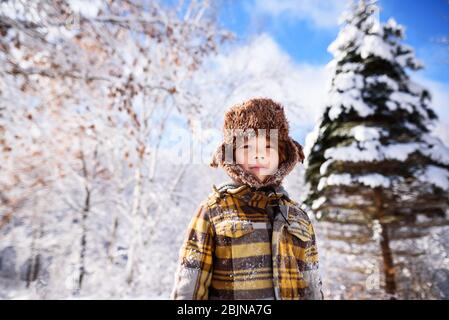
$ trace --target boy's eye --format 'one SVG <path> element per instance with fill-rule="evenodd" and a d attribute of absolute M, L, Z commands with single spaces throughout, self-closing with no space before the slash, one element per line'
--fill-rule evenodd
<path fill-rule="evenodd" d="M 239 148 L 246 149 L 251 148 L 247 145 L 244 145 Z M 266 149 L 275 148 L 270 145 L 266 145 Z"/>

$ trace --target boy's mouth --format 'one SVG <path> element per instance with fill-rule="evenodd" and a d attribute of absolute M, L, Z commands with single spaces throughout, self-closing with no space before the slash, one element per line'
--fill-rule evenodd
<path fill-rule="evenodd" d="M 267 169 L 267 167 L 263 165 L 252 165 L 248 167 L 250 168 L 249 169 L 255 172 L 259 173 L 265 169 Z"/>

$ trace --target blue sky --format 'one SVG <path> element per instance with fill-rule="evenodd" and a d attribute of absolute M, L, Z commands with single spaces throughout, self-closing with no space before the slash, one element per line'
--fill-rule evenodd
<path fill-rule="evenodd" d="M 305 6 L 303 15 L 292 12 L 288 9 L 278 14 L 272 14 L 260 9 L 262 1 L 254 0 L 243 0 L 237 1 L 227 0 L 221 10 L 220 21 L 225 27 L 235 32 L 242 40 L 262 32 L 267 33 L 298 63 L 326 64 L 332 57 L 327 51 L 327 47 L 336 38 L 338 31 L 338 26 L 331 23 L 321 26 L 313 21 L 320 18 L 320 10 L 313 11 L 314 17 L 308 17 L 306 11 L 312 8 Z M 382 9 L 380 17 L 382 21 L 386 21 L 389 17 L 394 17 L 396 21 L 406 27 L 406 43 L 414 47 L 417 56 L 427 67 L 419 73 L 428 78 L 442 82 L 449 83 L 449 46 L 445 46 L 436 42 L 436 39 L 444 36 L 449 37 L 449 0 L 412 1 L 408 0 L 382 0 L 378 2 Z M 331 14 L 339 12 L 340 4 L 330 5 Z M 290 1 L 281 1 L 287 3 L 313 2 L 306 0 L 300 0 Z M 317 8 L 322 3 L 327 1 L 316 0 Z M 335 0 L 329 0 L 328 3 L 335 3 Z M 344 0 L 338 0 L 341 4 Z M 323 19 L 329 16 L 323 15 Z"/>
<path fill-rule="evenodd" d="M 253 39 L 258 39 L 259 34 L 268 34 L 282 51 L 287 53 L 293 62 L 292 72 L 303 72 L 303 65 L 315 67 L 318 71 L 332 59 L 332 55 L 327 52 L 327 47 L 336 37 L 339 31 L 338 18 L 348 2 L 344 0 L 223 0 L 223 5 L 220 11 L 219 19 L 222 26 L 234 32 L 238 37 L 238 44 L 243 46 Z M 433 97 L 432 106 L 440 117 L 439 127 L 436 132 L 440 136 L 447 136 L 443 139 L 449 144 L 449 94 L 449 45 L 440 44 L 437 40 L 443 37 L 449 38 L 449 0 L 377 0 L 381 8 L 380 17 L 381 21 L 386 21 L 391 17 L 405 27 L 405 37 L 404 42 L 414 48 L 416 56 L 426 67 L 422 70 L 412 73 L 414 80 L 429 89 Z M 313 128 L 314 124 L 311 120 L 310 123 L 303 123 L 292 126 L 293 135 L 303 143 L 307 133 Z M 306 92 L 305 95 L 316 96 L 319 92 Z M 309 106 L 305 111 L 310 111 L 315 108 Z M 304 104 L 299 95 L 297 101 Z M 312 118 L 313 111 L 308 117 Z M 297 86 L 304 85 L 304 81 Z"/>
<path fill-rule="evenodd" d="M 333 57 L 327 50 L 329 44 L 335 40 L 340 29 L 338 18 L 346 7 L 348 0 L 217 0 L 214 4 L 219 4 L 218 19 L 222 27 L 235 33 L 238 39 L 228 47 L 220 49 L 219 56 L 215 61 L 219 67 L 218 71 L 212 68 L 206 72 L 207 77 L 229 79 L 233 85 L 239 85 L 239 90 L 229 98 L 224 95 L 220 97 L 213 97 L 212 105 L 219 99 L 223 110 L 233 104 L 255 96 L 268 96 L 282 103 L 286 108 L 289 118 L 296 112 L 297 117 L 290 123 L 292 136 L 303 145 L 307 136 L 313 129 L 325 103 L 326 93 L 325 89 L 326 80 L 332 76 L 325 72 L 325 66 Z M 381 21 L 386 21 L 391 17 L 405 27 L 406 35 L 404 42 L 414 48 L 416 56 L 425 65 L 424 69 L 411 74 L 413 79 L 419 84 L 429 89 L 432 95 L 432 106 L 440 119 L 434 132 L 449 145 L 449 46 L 436 42 L 443 37 L 449 38 L 449 0 L 378 0 L 381 10 L 380 17 Z M 244 74 L 250 80 L 239 84 L 238 79 L 232 78 L 232 74 Z M 165 0 L 169 3 L 177 3 L 177 0 Z"/>

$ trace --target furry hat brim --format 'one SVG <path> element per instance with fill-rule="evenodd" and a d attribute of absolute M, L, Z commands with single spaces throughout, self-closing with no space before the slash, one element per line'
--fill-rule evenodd
<path fill-rule="evenodd" d="M 253 187 L 259 188 L 265 186 L 279 186 L 286 175 L 290 173 L 298 162 L 303 163 L 305 157 L 304 156 L 302 145 L 290 137 L 285 142 L 286 148 L 285 150 L 286 160 L 280 163 L 276 172 L 268 177 L 264 182 L 261 182 L 254 174 L 243 169 L 242 165 L 231 162 L 225 162 L 225 156 L 226 143 L 222 142 L 213 154 L 210 166 L 216 168 L 220 166 L 225 170 L 232 180 L 238 183 L 243 183 Z"/>

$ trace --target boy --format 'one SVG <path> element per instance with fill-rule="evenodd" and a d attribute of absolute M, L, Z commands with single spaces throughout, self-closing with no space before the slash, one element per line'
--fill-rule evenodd
<path fill-rule="evenodd" d="M 233 107 L 225 114 L 224 129 L 224 140 L 215 153 L 210 166 L 215 167 L 222 166 L 232 180 L 223 184 L 201 203 L 188 228 L 185 240 L 180 252 L 179 264 L 175 276 L 175 284 L 171 294 L 171 299 L 323 299 L 321 280 L 318 269 L 318 256 L 314 229 L 307 215 L 288 194 L 281 184 L 283 179 L 293 168 L 297 162 L 303 162 L 304 158 L 301 145 L 289 137 L 289 126 L 282 106 L 270 99 L 256 98 Z"/>

